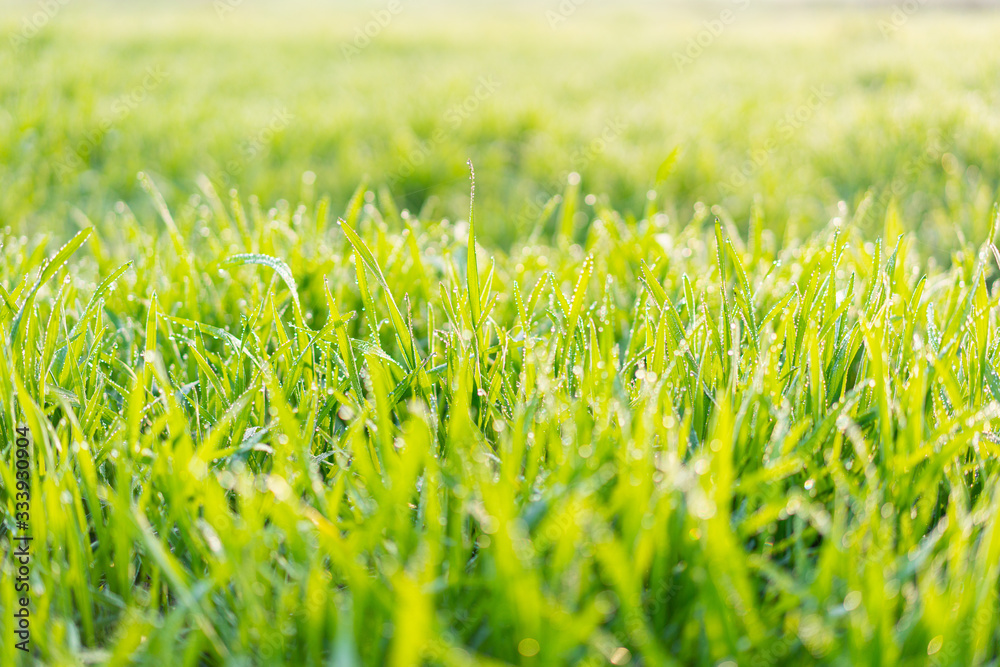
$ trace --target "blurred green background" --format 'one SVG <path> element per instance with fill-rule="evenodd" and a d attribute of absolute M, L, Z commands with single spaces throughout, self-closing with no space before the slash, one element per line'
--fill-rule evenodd
<path fill-rule="evenodd" d="M 887 6 L 849 11 L 736 2 L 664 7 L 576 0 L 534 3 L 414 3 L 403 1 L 312 5 L 223 0 L 162 5 L 38 0 L 4 3 L 0 12 L 0 224 L 16 230 L 70 231 L 74 207 L 100 222 L 121 199 L 143 213 L 152 210 L 135 176 L 144 169 L 161 185 L 171 206 L 188 200 L 200 172 L 209 175 L 219 188 L 258 194 L 265 206 L 329 193 L 338 211 L 362 179 L 389 187 L 399 207 L 452 218 L 468 215 L 467 158 L 476 164 L 483 241 L 503 246 L 515 244 L 532 226 L 538 211 L 531 204 L 563 189 L 569 171 L 582 173 L 584 192 L 607 196 L 614 206 L 641 216 L 658 167 L 674 148 L 680 148 L 675 170 L 656 190 L 668 213 L 687 221 L 696 207 L 719 205 L 742 226 L 757 195 L 769 226 L 779 234 L 826 225 L 843 200 L 851 212 L 871 189 L 871 237 L 881 230 L 880 215 L 892 195 L 898 198 L 906 227 L 919 229 L 925 247 L 947 249 L 959 235 L 985 235 L 1000 176 L 1000 19 L 988 12 L 945 12 L 922 4 L 911 14 Z"/>

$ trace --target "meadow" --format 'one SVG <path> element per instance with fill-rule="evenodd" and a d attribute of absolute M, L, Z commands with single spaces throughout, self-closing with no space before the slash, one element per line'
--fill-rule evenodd
<path fill-rule="evenodd" d="M 986 12 L 780 9 L 737 2 L 688 8 L 578 3 L 469 8 L 448 3 L 268 6 L 225 0 L 174 6 L 55 3 L 40 26 L 23 22 L 42 5 L 11 2 L 0 17 L 0 624 L 0 663 L 55 665 L 974 665 L 1000 662 L 1000 397 L 998 303 L 1000 18 Z M 30 654 L 19 649 L 22 608 L 30 618 Z M 23 535 L 32 537 L 28 560 L 17 560 Z"/>

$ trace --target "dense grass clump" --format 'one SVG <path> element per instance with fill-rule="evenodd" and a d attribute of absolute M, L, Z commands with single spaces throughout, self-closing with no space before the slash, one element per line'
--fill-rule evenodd
<path fill-rule="evenodd" d="M 857 225 L 865 210 L 835 218 L 814 236 L 780 247 L 757 214 L 744 234 L 702 206 L 687 220 L 670 219 L 653 203 L 642 220 L 619 215 L 599 198 L 579 201 L 575 180 L 509 255 L 477 246 L 476 235 L 490 220 L 421 219 L 360 187 L 337 223 L 326 201 L 262 209 L 256 198 L 219 197 L 210 182 L 171 214 L 150 179 L 143 179 L 161 218 L 139 221 L 124 204 L 97 226 L 78 215 L 82 231 L 57 253 L 56 239 L 4 236 L 0 269 L 0 474 L 5 514 L 13 510 L 11 452 L 15 426 L 30 428 L 35 646 L 43 664 L 526 664 L 973 664 L 996 661 L 1000 644 L 998 488 L 997 251 L 989 237 L 956 253 L 947 268 L 928 263 L 890 204 L 882 244 Z M 10 614 L 3 614 L 1 662 L 16 665 Z M 9 560 L 5 560 L 0 600 L 5 611 L 15 604 Z"/>

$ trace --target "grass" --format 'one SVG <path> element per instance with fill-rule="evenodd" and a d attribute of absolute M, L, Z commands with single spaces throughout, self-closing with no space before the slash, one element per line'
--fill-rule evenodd
<path fill-rule="evenodd" d="M 114 21 L 68 6 L 79 23 L 53 21 L 22 60 L 41 80 L 0 68 L 0 98 L 19 110 L 0 113 L 0 213 L 9 224 L 0 245 L 0 663 L 59 665 L 606 665 L 996 665 L 1000 659 L 1000 374 L 998 209 L 992 88 L 983 84 L 1000 63 L 987 31 L 949 15 L 939 35 L 919 16 L 888 46 L 863 15 L 851 14 L 805 35 L 786 32 L 798 19 L 770 23 L 771 46 L 760 45 L 760 22 L 737 25 L 676 82 L 683 105 L 663 86 L 656 97 L 680 118 L 638 100 L 665 80 L 670 51 L 646 28 L 615 52 L 611 34 L 580 14 L 547 44 L 529 37 L 501 48 L 518 23 L 462 34 L 420 18 L 394 23 L 351 69 L 332 65 L 327 75 L 355 97 L 334 109 L 306 47 L 320 47 L 323 23 L 299 16 L 278 20 L 243 7 L 228 25 L 188 8 L 164 24 L 127 12 Z M 256 146 L 261 154 L 227 179 L 212 161 L 262 126 L 229 112 L 260 97 L 224 52 L 230 46 L 266 81 L 302 62 L 291 124 Z M 444 140 L 420 174 L 393 181 L 398 157 L 381 142 L 430 133 L 449 108 L 433 92 L 467 90 L 468 72 L 505 66 L 502 90 Z M 101 90 L 123 89 L 163 55 L 219 64 L 166 80 L 93 146 L 64 183 L 46 168 L 113 106 Z M 17 428 L 30 433 L 32 657 L 14 647 L 16 471 Z M 766 71 L 739 84 L 736 111 L 700 97 L 783 53 L 801 54 L 804 75 L 790 91 Z M 598 94 L 578 80 L 551 91 L 526 68 L 600 67 L 591 38 L 614 60 L 598 71 L 621 75 Z M 783 115 L 824 78 L 834 88 L 790 137 Z M 368 121 L 354 104 L 397 80 L 403 102 Z M 629 128 L 596 154 L 578 152 L 616 113 L 630 108 Z M 767 159 L 727 194 L 725 179 L 770 138 Z M 430 64 L 423 83 L 384 73 L 417 55 Z M 102 44 L 69 73 L 70 34 Z M 229 24 L 259 36 L 268 49 L 240 46 Z M 943 56 L 916 46 L 923 37 L 957 45 Z M 826 58 L 843 42 L 857 46 L 840 64 Z M 960 65 L 978 38 L 983 48 L 974 65 Z M 232 87 L 203 101 L 228 76 Z M 265 103 L 246 117 L 269 119 Z M 468 154 L 479 169 L 470 189 Z"/>
<path fill-rule="evenodd" d="M 546 232 L 508 256 L 476 246 L 476 223 L 423 220 L 365 203 L 362 188 L 336 224 L 326 203 L 262 210 L 237 198 L 225 205 L 209 185 L 173 216 L 164 205 L 161 220 L 138 222 L 125 208 L 115 222 L 140 252 L 127 262 L 90 226 L 46 264 L 45 245 L 11 237 L 5 242 L 3 333 L 2 434 L 9 444 L 16 424 L 28 424 L 33 440 L 33 617 L 44 664 L 273 664 L 460 664 L 502 662 L 528 664 L 693 663 L 974 664 L 996 659 L 998 647 L 998 447 L 996 280 L 999 255 L 989 240 L 964 250 L 949 268 L 925 271 L 905 234 L 890 247 L 865 242 L 849 219 L 781 248 L 758 219 L 749 240 L 703 216 L 679 225 L 656 211 L 639 223 L 598 205 L 588 228 Z M 3 661 L 15 665 L 9 614 L 5 614 Z M 3 606 L 13 608 L 12 578 L 4 576 Z M 572 185 L 558 213 L 572 220 Z M 6 456 L 0 472 L 9 490 L 14 474 Z M 885 232 L 895 238 L 900 222 L 890 215 Z"/>
<path fill-rule="evenodd" d="M 887 36 L 878 28 L 890 9 L 859 13 L 772 11 L 753 3 L 688 65 L 674 60 L 721 10 L 715 5 L 693 12 L 616 9 L 588 2 L 555 28 L 532 3 L 489 13 L 467 7 L 420 11 L 407 5 L 361 54 L 347 59 L 342 51 L 377 6 L 269 9 L 246 2 L 221 18 L 210 2 L 160 9 L 72 0 L 18 53 L 7 44 L 36 3 L 0 15 L 0 220 L 20 234 L 29 229 L 58 230 L 66 239 L 76 229 L 67 223 L 75 207 L 100 223 L 120 199 L 144 215 L 155 214 L 134 175 L 142 170 L 155 176 L 168 201 L 183 203 L 201 172 L 210 176 L 221 193 L 235 187 L 268 203 L 310 197 L 300 178 L 307 170 L 317 175 L 312 189 L 343 205 L 366 174 L 373 191 L 388 187 L 398 208 L 453 220 L 465 215 L 465 161 L 471 157 L 478 168 L 483 242 L 508 250 L 528 235 L 544 201 L 562 191 L 568 172 L 580 172 L 585 193 L 606 194 L 619 210 L 642 218 L 657 167 L 678 146 L 681 150 L 673 178 L 663 185 L 661 204 L 673 218 L 684 219 L 698 202 L 723 206 L 744 230 L 755 195 L 779 238 L 810 234 L 836 214 L 839 200 L 854 210 L 870 189 L 876 200 L 872 222 L 877 228 L 891 195 L 897 196 L 907 229 L 921 228 L 920 240 L 947 262 L 957 230 L 971 239 L 984 239 L 1000 180 L 993 149 L 1000 140 L 996 81 L 1000 75 L 999 19 L 992 14 L 952 15 L 924 7 Z"/>

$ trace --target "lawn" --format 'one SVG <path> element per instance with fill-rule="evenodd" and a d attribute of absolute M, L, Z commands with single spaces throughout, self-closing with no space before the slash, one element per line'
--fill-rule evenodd
<path fill-rule="evenodd" d="M 0 18 L 0 656 L 2 665 L 998 665 L 1000 650 L 1000 324 L 999 319 L 1000 17 L 987 12 L 791 9 L 737 2 L 688 8 L 572 2 L 471 8 L 445 2 L 278 6 L 228 0 L 163 6 L 81 2 L 7 3 Z"/>

